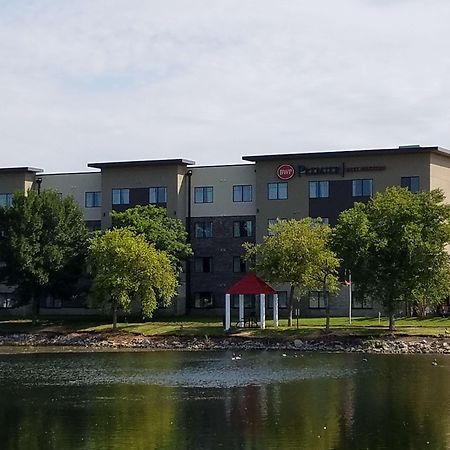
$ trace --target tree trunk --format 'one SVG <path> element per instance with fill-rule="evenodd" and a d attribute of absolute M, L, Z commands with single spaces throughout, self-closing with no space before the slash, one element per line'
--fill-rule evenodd
<path fill-rule="evenodd" d="M 324 290 L 324 294 L 326 297 L 326 326 L 325 330 L 327 334 L 328 333 L 330 332 L 330 309 L 329 296 L 327 292 L 326 279 L 325 279 L 323 288 Z"/>
<path fill-rule="evenodd" d="M 290 287 L 289 302 L 289 312 L 288 325 L 290 328 L 293 324 L 293 307 L 294 289 L 295 289 L 294 285 L 291 285 Z"/>
<path fill-rule="evenodd" d="M 113 301 L 112 307 L 113 313 L 113 323 L 112 327 L 113 331 L 116 331 L 117 329 L 117 312 L 118 310 L 117 301 Z"/>
<path fill-rule="evenodd" d="M 392 307 L 390 307 L 389 314 L 389 331 L 394 332 L 396 329 L 395 321 L 395 317 L 394 312 Z"/>
<path fill-rule="evenodd" d="M 39 296 L 33 295 L 32 296 L 31 302 L 32 306 L 32 324 L 35 325 L 37 324 L 38 320 L 39 313 L 40 309 L 40 303 Z"/>

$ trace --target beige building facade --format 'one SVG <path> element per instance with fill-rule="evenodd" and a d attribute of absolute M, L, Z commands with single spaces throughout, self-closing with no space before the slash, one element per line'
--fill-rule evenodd
<path fill-rule="evenodd" d="M 0 201 L 8 202 L 13 191 L 52 187 L 63 196 L 72 195 L 82 208 L 89 229 L 107 228 L 111 225 L 110 214 L 112 210 L 121 211 L 133 206 L 152 204 L 165 208 L 169 217 L 180 219 L 186 227 L 195 255 L 187 264 L 179 296 L 171 313 L 213 314 L 223 312 L 224 295 L 228 288 L 242 277 L 247 268 L 242 258 L 244 242 L 260 242 L 267 233 L 269 224 L 280 219 L 319 217 L 333 227 L 340 213 L 358 201 L 367 201 L 377 192 L 381 192 L 391 186 L 402 186 L 413 191 L 441 188 L 450 200 L 450 151 L 439 147 L 404 146 L 397 148 L 244 156 L 245 163 L 232 165 L 198 166 L 191 160 L 181 159 L 88 163 L 93 172 L 51 174 L 41 173 L 41 169 L 27 168 L 0 168 Z M 302 316 L 318 316 L 324 313 L 323 293 L 312 293 L 306 298 L 301 299 L 300 312 Z M 344 315 L 348 313 L 348 289 L 344 289 L 332 302 L 333 314 Z M 377 315 L 381 307 L 355 300 L 353 315 Z M 277 286 L 281 310 L 286 307 L 287 291 L 286 286 Z M 250 297 L 245 300 L 247 309 L 254 309 L 255 301 Z M 237 308 L 237 301 L 233 298 L 232 306 Z M 270 317 L 270 297 L 268 303 Z"/>

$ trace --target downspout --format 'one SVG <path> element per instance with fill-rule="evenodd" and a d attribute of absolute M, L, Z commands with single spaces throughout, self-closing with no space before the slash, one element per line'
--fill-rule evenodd
<path fill-rule="evenodd" d="M 191 243 L 191 215 L 192 193 L 192 170 L 189 169 L 186 173 L 187 179 L 187 213 L 186 220 L 187 240 L 190 245 Z M 186 260 L 186 313 L 189 314 L 191 310 L 192 306 L 191 283 L 191 262 L 190 258 Z"/>

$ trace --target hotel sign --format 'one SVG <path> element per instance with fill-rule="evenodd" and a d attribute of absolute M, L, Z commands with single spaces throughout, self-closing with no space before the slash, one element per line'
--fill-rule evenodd
<path fill-rule="evenodd" d="M 347 167 L 344 162 L 341 165 L 337 166 L 308 167 L 301 164 L 298 168 L 298 175 L 301 176 L 333 175 L 340 175 L 344 178 L 346 173 L 356 173 L 365 172 L 382 171 L 386 169 L 386 166 L 361 166 Z"/>
<path fill-rule="evenodd" d="M 286 165 L 282 165 L 277 168 L 277 177 L 283 180 L 288 180 L 292 178 L 295 174 L 295 170 L 293 166 L 285 164 Z"/>

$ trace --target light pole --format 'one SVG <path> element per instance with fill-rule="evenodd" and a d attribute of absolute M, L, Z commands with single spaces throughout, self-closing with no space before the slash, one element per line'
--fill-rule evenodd
<path fill-rule="evenodd" d="M 348 279 L 349 297 L 349 324 L 352 324 L 352 286 L 351 271 L 349 268 L 348 275 Z"/>
<path fill-rule="evenodd" d="M 38 195 L 40 195 L 41 190 L 41 186 L 43 179 L 41 177 L 37 177 L 39 178 L 36 178 L 37 190 Z"/>

